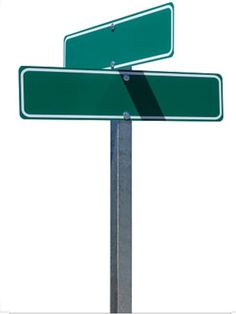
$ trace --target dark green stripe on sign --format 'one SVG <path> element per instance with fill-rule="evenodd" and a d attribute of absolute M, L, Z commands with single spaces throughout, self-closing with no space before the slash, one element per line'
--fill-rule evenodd
<path fill-rule="evenodd" d="M 132 120 L 187 120 L 210 121 L 218 121 L 222 119 L 223 115 L 222 90 L 222 80 L 220 76 L 215 74 L 201 74 L 158 72 L 124 71 L 94 70 L 76 70 L 61 68 L 42 68 L 22 67 L 19 72 L 20 78 L 20 112 L 22 117 L 28 119 L 122 119 L 126 111 Z"/>

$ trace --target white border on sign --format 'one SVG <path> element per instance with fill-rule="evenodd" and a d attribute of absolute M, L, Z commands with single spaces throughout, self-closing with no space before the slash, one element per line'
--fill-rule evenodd
<path fill-rule="evenodd" d="M 159 55 L 151 57 L 140 59 L 135 61 L 118 64 L 114 66 L 114 69 L 117 68 L 135 65 L 143 62 L 143 63 L 156 60 L 159 59 L 166 58 L 172 54 L 174 50 L 174 12 L 173 8 L 169 3 L 168 5 L 162 6 L 149 11 L 143 12 L 139 14 L 118 20 L 118 21 L 114 20 L 115 25 L 123 23 L 127 21 L 139 18 L 143 16 L 151 14 L 156 12 L 161 11 L 168 9 L 170 9 L 171 13 L 171 46 L 170 51 L 164 54 Z M 96 31 L 106 28 L 111 27 L 111 22 L 110 22 L 103 25 L 77 33 L 70 35 L 66 36 L 65 40 L 64 41 L 64 66 L 66 66 L 66 44 L 67 40 L 87 34 Z M 106 67 L 105 69 L 110 69 L 110 67 Z"/>
<path fill-rule="evenodd" d="M 76 70 L 68 69 L 60 68 L 62 69 L 40 68 L 25 68 L 21 73 L 20 87 L 21 91 L 21 111 L 25 117 L 31 118 L 68 119 L 123 119 L 123 115 L 108 115 L 104 116 L 92 115 L 59 115 L 29 114 L 25 111 L 24 104 L 24 75 L 28 72 L 38 72 L 71 73 L 98 74 L 111 75 L 121 75 L 120 71 L 90 70 Z M 190 120 L 215 121 L 219 120 L 222 116 L 223 112 L 223 105 L 222 96 L 223 94 L 221 81 L 218 75 L 212 74 L 193 74 L 187 73 L 153 72 L 141 72 L 143 73 L 132 71 L 124 71 L 124 73 L 130 75 L 130 76 L 134 75 L 157 76 L 161 77 L 165 76 L 178 77 L 190 77 L 209 78 L 213 78 L 217 80 L 219 84 L 219 101 L 220 99 L 219 108 L 219 115 L 215 117 L 205 117 L 167 116 L 163 117 L 169 120 L 183 120 L 187 121 Z M 138 120 L 166 120 L 161 116 L 147 116 L 143 117 L 139 116 L 130 116 L 131 120 L 133 119 Z"/>

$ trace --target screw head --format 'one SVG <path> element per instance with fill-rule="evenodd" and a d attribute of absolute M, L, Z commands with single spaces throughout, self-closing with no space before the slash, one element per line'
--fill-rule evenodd
<path fill-rule="evenodd" d="M 124 81 L 129 81 L 130 80 L 130 76 L 127 74 L 126 73 L 123 77 Z"/>
<path fill-rule="evenodd" d="M 126 120 L 130 120 L 131 118 L 129 113 L 128 112 L 124 112 L 123 115 L 124 119 Z"/>
<path fill-rule="evenodd" d="M 112 22 L 111 27 L 112 32 L 114 32 L 115 28 L 115 24 L 113 23 Z"/>

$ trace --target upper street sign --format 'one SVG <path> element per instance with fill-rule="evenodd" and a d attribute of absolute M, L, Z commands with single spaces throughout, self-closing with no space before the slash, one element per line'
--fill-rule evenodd
<path fill-rule="evenodd" d="M 110 119 L 153 120 L 220 121 L 223 117 L 222 84 L 222 78 L 216 74 L 177 73 L 161 72 L 124 71 L 108 70 L 85 70 L 58 68 L 21 67 L 19 72 L 20 78 L 20 112 L 22 117 L 28 119 Z"/>
<path fill-rule="evenodd" d="M 74 68 L 87 69 L 120 68 L 130 66 L 137 64 L 164 58 L 171 57 L 174 51 L 174 7 L 172 3 L 167 4 L 144 11 L 91 28 L 66 36 L 64 42 L 64 66 L 68 68 Z"/>

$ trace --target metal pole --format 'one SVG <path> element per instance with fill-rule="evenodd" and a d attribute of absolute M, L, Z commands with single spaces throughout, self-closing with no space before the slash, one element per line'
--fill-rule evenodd
<path fill-rule="evenodd" d="M 110 313 L 132 313 L 132 121 L 115 121 L 117 120 L 111 122 L 111 258 L 110 307 Z"/>

